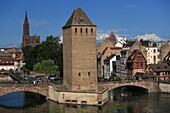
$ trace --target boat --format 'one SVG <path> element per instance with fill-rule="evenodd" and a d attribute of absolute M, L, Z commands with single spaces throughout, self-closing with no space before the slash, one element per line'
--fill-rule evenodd
<path fill-rule="evenodd" d="M 127 97 L 127 95 L 123 93 L 121 93 L 121 97 Z"/>

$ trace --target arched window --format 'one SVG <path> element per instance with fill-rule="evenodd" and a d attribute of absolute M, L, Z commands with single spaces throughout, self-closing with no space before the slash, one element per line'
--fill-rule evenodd
<path fill-rule="evenodd" d="M 91 33 L 93 33 L 93 28 L 91 28 Z"/>
<path fill-rule="evenodd" d="M 75 28 L 75 33 L 77 33 L 77 28 Z"/>
<path fill-rule="evenodd" d="M 80 30 L 80 33 L 82 33 L 82 27 Z"/>
<path fill-rule="evenodd" d="M 79 74 L 78 72 L 78 76 L 81 76 L 80 72 Z"/>
<path fill-rule="evenodd" d="M 86 33 L 88 33 L 88 28 L 86 28 Z"/>

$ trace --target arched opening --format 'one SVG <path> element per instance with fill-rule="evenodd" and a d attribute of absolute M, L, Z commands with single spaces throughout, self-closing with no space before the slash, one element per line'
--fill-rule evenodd
<path fill-rule="evenodd" d="M 136 86 L 128 85 L 126 86 L 121 86 L 113 89 L 109 91 L 109 95 L 110 99 L 114 101 L 123 99 L 127 99 L 125 98 L 129 99 L 140 96 L 145 95 L 148 93 L 148 89 L 142 87 Z"/>
<path fill-rule="evenodd" d="M 88 28 L 86 28 L 86 33 L 88 33 Z"/>
<path fill-rule="evenodd" d="M 6 94 L 2 96 L 0 96 L 0 106 L 2 106 L 12 108 L 21 108 L 32 107 L 43 104 L 45 101 L 46 103 L 46 97 L 43 95 L 37 93 L 26 91 L 19 91 L 17 92 L 13 92 Z"/>
<path fill-rule="evenodd" d="M 82 27 L 81 29 L 80 27 L 80 33 L 84 32 L 83 31 Z"/>
<path fill-rule="evenodd" d="M 91 33 L 93 33 L 93 28 L 91 28 Z"/>
<path fill-rule="evenodd" d="M 77 28 L 75 28 L 75 33 L 77 33 Z"/>

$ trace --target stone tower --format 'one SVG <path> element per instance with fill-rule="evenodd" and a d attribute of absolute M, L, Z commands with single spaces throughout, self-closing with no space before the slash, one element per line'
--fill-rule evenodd
<path fill-rule="evenodd" d="M 98 89 L 97 78 L 97 69 L 96 64 L 97 66 L 96 59 L 96 27 L 81 8 L 76 8 L 65 25 L 63 27 L 63 50 L 64 80 L 64 84 L 69 90 L 76 91 L 93 91 Z"/>

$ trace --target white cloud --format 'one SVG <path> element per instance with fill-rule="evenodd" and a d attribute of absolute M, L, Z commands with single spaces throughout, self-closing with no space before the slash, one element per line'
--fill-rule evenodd
<path fill-rule="evenodd" d="M 142 40 L 144 40 L 157 41 L 155 42 L 162 41 L 166 41 L 166 40 L 158 36 L 157 37 L 154 33 L 152 34 L 138 35 L 134 38 L 138 40 L 144 39 Z"/>
<path fill-rule="evenodd" d="M 108 37 L 109 37 L 109 33 L 97 33 L 96 40 L 103 40 Z"/>
<path fill-rule="evenodd" d="M 61 36 L 60 39 L 59 43 L 63 43 L 63 36 Z"/>
<path fill-rule="evenodd" d="M 110 33 L 113 31 L 116 37 L 117 39 L 119 36 L 123 37 L 121 36 L 125 37 L 130 35 L 122 34 L 117 34 L 118 32 L 126 31 L 128 29 L 118 28 L 120 29 L 116 29 L 104 30 L 97 30 L 97 33 L 96 40 L 101 40 L 101 41 L 108 37 L 109 37 Z M 115 33 L 116 33 L 116 34 L 115 34 Z"/>

